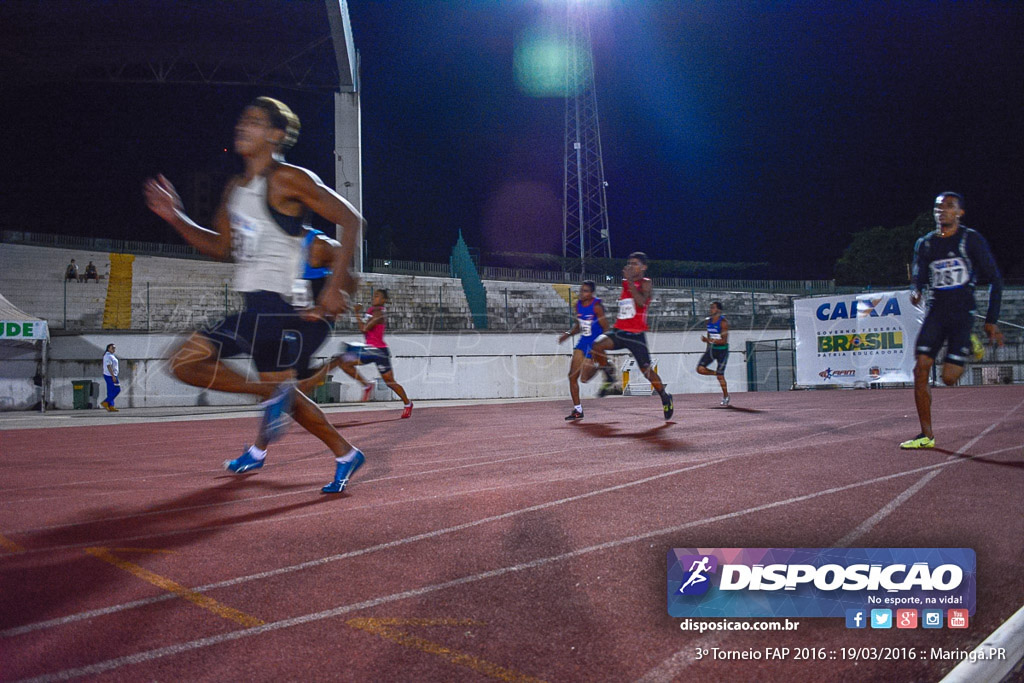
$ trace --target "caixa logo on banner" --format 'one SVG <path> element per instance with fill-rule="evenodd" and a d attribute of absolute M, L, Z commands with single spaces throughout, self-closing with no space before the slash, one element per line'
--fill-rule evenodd
<path fill-rule="evenodd" d="M 816 310 L 817 319 L 823 321 L 874 317 L 897 316 L 902 315 L 897 297 L 878 297 L 872 298 L 854 299 L 848 303 L 843 301 L 822 303 Z"/>
<path fill-rule="evenodd" d="M 972 549 L 900 548 L 849 549 L 845 548 L 731 548 L 701 549 L 671 549 L 668 554 L 668 612 L 673 617 L 845 617 L 847 609 L 892 607 L 927 608 L 961 608 L 973 615 L 975 607 L 975 555 Z"/>

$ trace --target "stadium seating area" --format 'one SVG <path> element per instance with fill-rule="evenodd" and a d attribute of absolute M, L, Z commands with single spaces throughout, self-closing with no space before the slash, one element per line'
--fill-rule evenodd
<path fill-rule="evenodd" d="M 53 330 L 85 331 L 103 329 L 113 260 L 108 253 L 2 243 L 0 247 L 0 292 L 21 309 L 48 320 Z M 241 307 L 241 298 L 231 290 L 231 264 L 152 256 L 135 256 L 132 263 L 130 315 L 111 320 L 108 306 L 107 327 L 143 331 L 183 331 L 201 326 Z M 365 273 L 355 300 L 366 305 L 374 288 L 387 288 L 390 294 L 389 325 L 392 330 L 433 331 L 472 329 L 473 323 L 460 280 L 453 278 Z M 792 294 L 658 288 L 650 320 L 653 329 L 679 330 L 692 328 L 705 318 L 711 300 L 720 300 L 734 328 L 790 328 Z M 485 280 L 489 329 L 505 331 L 550 331 L 566 329 L 573 322 L 569 298 L 575 294 L 575 286 L 540 283 Z M 1002 319 L 1020 324 L 1024 321 L 1024 289 L 1010 289 L 1005 292 Z M 92 259 L 99 271 L 99 282 L 64 281 L 63 274 L 71 257 L 81 266 Z M 619 283 L 601 282 L 597 294 L 608 303 L 610 316 L 620 292 Z M 354 319 L 348 316 L 338 322 L 339 331 L 355 329 Z M 984 310 L 987 288 L 977 294 Z M 1010 337 L 1020 337 L 1010 328 Z"/>

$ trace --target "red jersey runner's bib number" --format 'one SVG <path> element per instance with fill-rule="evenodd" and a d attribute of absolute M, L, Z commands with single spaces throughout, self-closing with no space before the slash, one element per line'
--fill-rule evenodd
<path fill-rule="evenodd" d="M 617 320 L 628 320 L 634 318 L 636 315 L 636 308 L 634 300 L 632 298 L 620 299 Z"/>
<path fill-rule="evenodd" d="M 962 286 L 968 282 L 969 272 L 967 265 L 961 257 L 934 261 L 930 264 L 931 276 L 931 288 L 936 289 L 950 289 Z"/>

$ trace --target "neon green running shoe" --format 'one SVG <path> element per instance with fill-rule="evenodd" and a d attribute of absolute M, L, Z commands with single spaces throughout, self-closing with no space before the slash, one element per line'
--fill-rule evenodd
<path fill-rule="evenodd" d="M 899 447 L 902 449 L 928 449 L 936 447 L 934 438 L 929 438 L 922 433 L 910 440 L 902 442 Z"/>
<path fill-rule="evenodd" d="M 975 362 L 981 362 L 984 358 L 985 352 L 985 348 L 980 337 L 973 332 L 970 337 L 972 358 Z"/>

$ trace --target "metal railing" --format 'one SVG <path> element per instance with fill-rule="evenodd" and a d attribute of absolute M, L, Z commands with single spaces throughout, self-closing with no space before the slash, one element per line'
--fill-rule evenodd
<path fill-rule="evenodd" d="M 384 259 L 372 259 L 372 271 L 376 273 L 391 274 L 419 275 L 452 278 L 450 264 Z"/>
<path fill-rule="evenodd" d="M 719 279 L 701 278 L 654 277 L 655 286 L 666 288 L 685 289 L 739 291 L 751 291 L 772 293 L 811 294 L 827 294 L 835 291 L 834 280 Z M 550 283 L 555 284 L 577 284 L 585 280 L 593 280 L 599 284 L 617 283 L 621 276 L 617 274 L 537 270 L 525 268 L 480 266 L 476 269 L 483 280 Z M 406 274 L 451 277 L 450 264 L 381 259 L 372 259 L 373 272 L 387 274 Z"/>
<path fill-rule="evenodd" d="M 192 246 L 155 243 L 142 241 L 84 237 L 80 236 L 12 231 L 4 230 L 0 236 L 2 241 L 7 243 L 80 250 L 160 256 L 179 258 L 206 259 Z"/>

